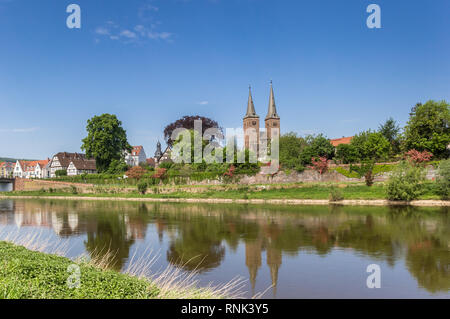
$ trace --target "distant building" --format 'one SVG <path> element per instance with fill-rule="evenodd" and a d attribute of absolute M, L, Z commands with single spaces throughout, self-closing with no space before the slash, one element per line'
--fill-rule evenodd
<path fill-rule="evenodd" d="M 336 147 L 341 144 L 350 144 L 350 143 L 353 138 L 353 136 L 349 137 L 345 137 L 334 139 L 330 139 L 330 143 L 335 147 Z"/>
<path fill-rule="evenodd" d="M 49 170 L 49 165 L 50 159 L 45 160 L 31 161 L 17 160 L 15 165 L 14 170 L 13 176 L 21 178 L 46 178 L 50 177 Z"/>
<path fill-rule="evenodd" d="M 266 143 L 271 140 L 275 135 L 279 136 L 280 128 L 280 117 L 277 112 L 272 82 L 270 83 L 270 92 L 268 108 L 268 112 L 265 118 L 265 128 L 266 136 L 262 135 L 260 131 L 260 119 L 256 112 L 252 97 L 251 88 L 249 88 L 249 94 L 247 107 L 247 111 L 243 119 L 244 141 L 245 149 L 250 149 L 260 155 L 259 145 L 261 138 L 267 139 Z M 252 132 L 257 135 L 252 137 Z"/>
<path fill-rule="evenodd" d="M 164 152 L 163 152 L 161 148 L 161 144 L 158 140 L 157 144 L 156 149 L 154 156 L 154 157 L 147 159 L 147 163 L 151 166 L 154 167 L 158 167 L 160 163 L 167 162 L 172 162 L 171 157 L 171 150 L 172 150 L 170 146 L 167 146 Z"/>
<path fill-rule="evenodd" d="M 0 162 L 0 177 L 12 177 L 14 172 L 15 163 L 11 162 Z"/>
<path fill-rule="evenodd" d="M 168 162 L 172 162 L 171 156 L 171 152 L 172 150 L 170 146 L 167 146 L 165 150 L 162 154 L 158 159 L 156 167 L 157 165 L 158 167 L 161 163 Z"/>
<path fill-rule="evenodd" d="M 97 173 L 96 166 L 96 162 L 94 159 L 90 159 L 80 160 L 76 159 L 71 161 L 68 167 L 67 171 L 67 175 L 70 176 L 74 176 L 84 174 L 93 174 Z"/>
<path fill-rule="evenodd" d="M 127 152 L 125 154 L 125 161 L 127 165 L 132 166 L 138 166 L 142 163 L 146 163 L 147 158 L 144 150 L 143 146 L 133 146 L 131 153 Z"/>
<path fill-rule="evenodd" d="M 81 174 L 85 173 L 88 174 L 92 174 L 97 173 L 96 164 L 95 160 L 86 158 L 85 154 L 76 153 L 60 152 L 53 156 L 50 163 L 49 168 L 50 173 L 49 174 L 51 178 L 56 177 L 56 171 L 61 170 L 66 170 L 68 175 L 72 176 Z"/>

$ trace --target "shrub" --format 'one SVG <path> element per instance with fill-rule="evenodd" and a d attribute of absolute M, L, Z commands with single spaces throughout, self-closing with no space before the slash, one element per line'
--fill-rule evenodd
<path fill-rule="evenodd" d="M 55 171 L 55 173 L 56 177 L 67 176 L 67 170 L 59 170 Z"/>
<path fill-rule="evenodd" d="M 422 183 L 424 182 L 425 178 L 424 170 L 418 166 L 414 166 L 407 162 L 401 162 L 397 167 L 392 173 L 387 183 L 386 195 L 389 200 L 403 200 L 410 201 L 416 199 L 421 195 L 423 191 L 423 187 Z"/>
<path fill-rule="evenodd" d="M 423 151 L 421 152 L 414 149 L 412 149 L 405 154 L 405 157 L 410 161 L 415 164 L 419 164 L 429 162 L 433 156 L 433 154 L 427 151 Z"/>
<path fill-rule="evenodd" d="M 338 201 L 342 201 L 344 198 L 342 191 L 339 189 L 334 187 L 330 189 L 329 200 L 334 202 Z"/>
<path fill-rule="evenodd" d="M 168 162 L 161 162 L 163 163 L 159 164 L 159 168 L 163 168 L 167 170 L 168 169 L 172 168 L 175 165 L 171 162 L 167 161 Z"/>
<path fill-rule="evenodd" d="M 141 193 L 143 195 L 145 194 L 148 186 L 147 182 L 143 181 L 141 181 L 137 184 L 137 188 L 140 194 Z"/>
<path fill-rule="evenodd" d="M 326 157 L 320 157 L 317 159 L 313 157 L 311 160 L 312 164 L 312 166 L 310 166 L 310 168 L 316 170 L 320 174 L 324 174 L 328 169 L 328 161 Z"/>
<path fill-rule="evenodd" d="M 71 188 L 71 193 L 74 194 L 78 194 L 78 191 L 76 187 L 72 185 Z"/>
<path fill-rule="evenodd" d="M 363 175 L 364 176 L 366 185 L 370 187 L 371 186 L 373 185 L 374 181 L 374 175 L 373 171 L 374 167 L 374 161 L 364 161 L 359 165 L 350 165 L 350 171 L 353 171 L 357 173 L 360 179 Z"/>
<path fill-rule="evenodd" d="M 142 178 L 145 175 L 146 171 L 147 170 L 139 166 L 135 166 L 128 170 L 125 174 L 128 178 L 133 178 L 138 180 Z"/>
<path fill-rule="evenodd" d="M 165 168 L 163 168 L 159 167 L 156 172 L 157 173 L 153 174 L 152 178 L 161 179 L 165 178 L 166 176 L 167 169 Z"/>
<path fill-rule="evenodd" d="M 436 181 L 437 192 L 440 197 L 445 200 L 446 200 L 450 199 L 450 159 L 449 159 L 441 161 L 438 172 L 438 174 Z"/>

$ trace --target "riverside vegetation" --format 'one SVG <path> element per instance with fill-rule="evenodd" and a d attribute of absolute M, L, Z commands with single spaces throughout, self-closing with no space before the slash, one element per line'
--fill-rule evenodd
<path fill-rule="evenodd" d="M 224 285 L 215 287 L 198 288 L 194 273 L 187 275 L 182 274 L 178 269 L 168 268 L 159 275 L 148 278 L 142 275 L 151 265 L 147 263 L 121 273 L 110 269 L 110 255 L 106 254 L 101 258 L 95 258 L 88 260 L 81 258 L 75 261 L 65 257 L 31 250 L 23 246 L 19 246 L 9 242 L 0 241 L 0 299 L 119 299 L 201 298 L 231 298 L 239 296 L 242 283 L 239 279 L 233 280 Z M 80 286 L 72 289 L 68 284 L 68 277 L 72 274 L 68 271 L 68 267 L 75 264 L 80 268 Z M 30 239 L 23 243 L 26 246 L 33 246 Z M 41 250 L 43 246 L 31 248 Z"/>

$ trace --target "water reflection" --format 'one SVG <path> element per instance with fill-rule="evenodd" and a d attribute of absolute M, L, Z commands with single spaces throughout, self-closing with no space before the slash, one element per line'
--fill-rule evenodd
<path fill-rule="evenodd" d="M 201 273 L 207 273 L 220 267 L 227 258 L 234 258 L 235 263 L 245 263 L 253 293 L 260 270 L 265 262 L 269 270 L 270 282 L 273 286 L 273 297 L 277 294 L 278 279 L 285 258 L 296 258 L 303 252 L 326 257 L 336 250 L 349 252 L 385 262 L 392 267 L 401 260 L 420 286 L 431 292 L 447 292 L 450 288 L 450 226 L 447 208 L 377 207 L 351 207 L 329 206 L 287 207 L 236 205 L 205 205 L 156 203 L 64 201 L 54 200 L 0 200 L 0 226 L 15 225 L 22 230 L 30 228 L 50 228 L 61 238 L 83 235 L 84 247 L 89 254 L 104 254 L 109 251 L 113 252 L 113 267 L 120 271 L 130 256 L 130 249 L 136 241 L 142 241 L 148 236 L 147 232 L 156 232 L 159 242 L 167 241 L 166 257 L 167 261 L 188 271 L 196 269 Z M 237 258 L 240 246 L 245 252 L 245 261 Z"/>

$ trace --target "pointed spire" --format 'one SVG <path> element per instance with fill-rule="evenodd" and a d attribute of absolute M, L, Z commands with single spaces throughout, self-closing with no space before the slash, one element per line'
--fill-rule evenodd
<path fill-rule="evenodd" d="M 244 118 L 253 117 L 258 117 L 258 115 L 256 113 L 253 101 L 252 98 L 251 87 L 249 84 L 249 94 L 248 101 L 247 112 Z"/>
<path fill-rule="evenodd" d="M 274 97 L 273 87 L 272 80 L 270 82 L 270 92 L 269 103 L 268 112 L 266 118 L 267 119 L 274 118 L 279 119 L 279 117 L 276 110 L 275 98 Z"/>

